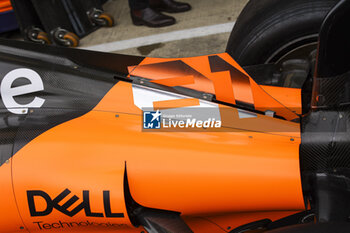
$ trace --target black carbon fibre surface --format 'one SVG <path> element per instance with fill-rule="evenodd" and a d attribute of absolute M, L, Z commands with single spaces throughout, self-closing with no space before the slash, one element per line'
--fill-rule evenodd
<path fill-rule="evenodd" d="M 317 171 L 319 172 L 330 171 L 341 168 L 350 168 L 350 108 L 344 108 L 343 106 L 342 110 L 336 111 L 315 111 L 302 118 L 302 143 L 300 147 L 300 153 L 301 171 Z"/>
<path fill-rule="evenodd" d="M 37 97 L 45 101 L 40 107 L 28 108 L 27 113 L 13 113 L 5 103 L 3 98 L 11 94 L 12 88 L 20 88 L 32 82 L 26 77 L 26 71 L 22 73 L 23 77 L 17 77 L 10 87 L 0 93 L 0 166 L 4 163 L 14 154 L 29 142 L 39 135 L 53 127 L 64 122 L 80 116 L 92 110 L 105 95 L 117 82 L 114 76 L 127 77 L 127 66 L 137 65 L 143 58 L 135 57 L 121 56 L 112 54 L 96 53 L 95 52 L 30 44 L 24 42 L 0 40 L 0 84 L 3 84 L 3 80 L 9 73 L 23 68 L 37 73 L 43 85 L 43 89 L 39 91 L 29 92 L 22 94 L 13 96 L 14 101 L 21 106 L 30 103 Z"/>
<path fill-rule="evenodd" d="M 302 142 L 300 146 L 300 162 L 302 177 L 304 196 L 311 202 L 311 206 L 315 211 L 317 222 L 348 221 L 350 214 L 350 198 L 349 200 L 350 189 L 350 107 L 340 107 L 335 104 L 328 109 L 315 109 L 302 118 Z"/>
<path fill-rule="evenodd" d="M 350 169 L 350 71 L 346 73 L 332 77 L 315 77 L 313 87 L 311 108 L 308 114 L 304 115 L 301 122 L 302 142 L 300 148 L 300 155 L 301 171 L 308 171 L 322 172 L 333 171 L 342 168 Z"/>
<path fill-rule="evenodd" d="M 264 233 L 344 233 L 349 232 L 350 224 L 350 223 L 334 222 L 332 223 L 320 223 L 316 224 L 312 223 L 306 224 L 300 224 L 277 229 L 271 231 L 267 231 Z"/>
<path fill-rule="evenodd" d="M 5 110 L 0 110 L 0 165 L 1 165 L 6 162 L 11 156 L 13 152 L 13 148 L 14 142 L 16 136 L 17 130 L 21 122 L 24 120 L 25 116 L 14 116 L 16 115 L 10 113 Z"/>
<path fill-rule="evenodd" d="M 327 15 L 320 31 L 316 72 L 313 82 L 313 89 L 311 94 L 311 81 L 303 85 L 303 114 L 306 110 L 308 97 L 312 94 L 310 107 L 307 114 L 302 116 L 301 127 L 300 161 L 304 196 L 315 213 L 315 220 L 320 223 L 329 222 L 335 222 L 344 223 L 349 222 L 350 210 L 350 99 L 349 93 L 350 89 L 349 42 L 350 35 L 348 30 L 344 30 L 349 23 L 350 1 L 346 0 L 341 0 Z M 334 225 L 326 231 L 321 227 L 317 230 L 311 232 L 350 232 L 350 227 L 347 226 L 339 231 Z"/>
<path fill-rule="evenodd" d="M 316 78 L 314 83 L 316 92 L 314 96 L 313 102 L 312 104 L 313 108 L 327 108 L 338 107 L 348 105 L 350 105 L 350 72 L 334 77 L 326 78 Z"/>

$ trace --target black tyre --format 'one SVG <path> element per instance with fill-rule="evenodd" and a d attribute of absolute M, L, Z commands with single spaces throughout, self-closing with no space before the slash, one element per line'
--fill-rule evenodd
<path fill-rule="evenodd" d="M 230 36 L 226 51 L 242 66 L 270 63 L 281 63 L 286 60 L 291 59 L 303 59 L 308 57 L 311 52 L 317 48 L 318 32 L 325 16 L 339 0 L 250 0 L 240 15 Z"/>

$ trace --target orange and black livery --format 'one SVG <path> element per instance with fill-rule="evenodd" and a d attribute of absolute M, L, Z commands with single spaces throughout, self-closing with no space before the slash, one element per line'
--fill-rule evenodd
<path fill-rule="evenodd" d="M 17 41 L 0 40 L 0 232 L 144 232 L 155 233 L 224 232 L 237 233 L 241 232 L 314 233 L 321 229 L 349 230 L 349 198 L 349 179 L 348 134 L 346 126 L 348 122 L 347 96 L 348 74 L 343 66 L 337 67 L 339 72 L 334 77 L 330 72 L 335 66 L 326 69 L 328 61 L 319 57 L 316 76 L 310 77 L 312 87 L 294 88 L 259 84 L 246 72 L 252 67 L 242 68 L 226 53 L 187 58 L 148 58 L 38 45 Z M 154 113 L 152 121 L 165 113 L 176 111 L 210 109 L 219 125 L 215 131 L 201 124 L 197 130 L 181 130 L 181 124 L 174 130 L 145 130 L 143 123 L 146 109 Z M 328 54 L 330 46 L 324 41 L 335 26 L 326 19 L 320 37 L 319 55 Z M 350 8 L 349 1 L 343 1 L 329 15 L 333 20 L 347 16 L 338 13 Z M 342 95 L 338 95 L 333 91 L 340 87 Z"/>

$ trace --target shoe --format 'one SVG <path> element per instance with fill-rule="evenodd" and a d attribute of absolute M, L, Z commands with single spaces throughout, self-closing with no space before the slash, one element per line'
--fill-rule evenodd
<path fill-rule="evenodd" d="M 172 25 L 176 23 L 176 21 L 174 17 L 168 16 L 154 10 L 149 7 L 141 10 L 132 10 L 131 13 L 131 17 L 134 25 L 145 25 L 151 27 L 160 27 Z"/>
<path fill-rule="evenodd" d="M 177 2 L 173 0 L 150 0 L 149 3 L 151 8 L 155 9 L 159 11 L 163 11 L 169 13 L 174 13 L 183 12 L 191 10 L 191 5 L 187 3 Z"/>

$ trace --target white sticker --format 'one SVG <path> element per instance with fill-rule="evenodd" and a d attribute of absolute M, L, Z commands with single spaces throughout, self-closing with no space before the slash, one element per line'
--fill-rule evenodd
<path fill-rule="evenodd" d="M 16 114 L 25 114 L 28 112 L 28 108 L 40 108 L 44 104 L 45 100 L 36 96 L 30 103 L 26 104 L 20 104 L 15 101 L 14 97 L 18 96 L 32 93 L 44 90 L 43 81 L 38 73 L 30 69 L 23 68 L 19 68 L 12 71 L 7 74 L 3 79 L 1 83 L 0 90 L 2 100 L 5 106 L 9 112 Z M 30 84 L 23 85 L 16 87 L 12 87 L 13 82 L 20 78 L 24 78 L 30 81 Z"/>

